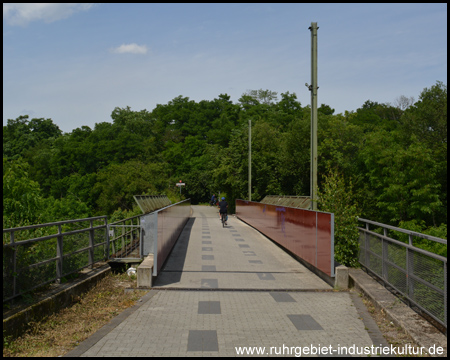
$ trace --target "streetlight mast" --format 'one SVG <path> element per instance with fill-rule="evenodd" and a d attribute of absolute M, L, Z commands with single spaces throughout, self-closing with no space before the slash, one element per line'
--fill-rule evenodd
<path fill-rule="evenodd" d="M 318 28 L 317 22 L 312 22 L 309 28 L 311 32 L 311 85 L 309 86 L 306 84 L 311 92 L 311 158 L 310 193 L 312 210 L 317 210 L 317 126 L 318 122 L 317 117 L 317 92 L 318 88 L 317 83 L 317 33 Z"/>
<path fill-rule="evenodd" d="M 248 185 L 249 201 L 251 201 L 251 119 L 249 119 L 249 142 L 248 149 L 249 147 L 248 162 Z"/>

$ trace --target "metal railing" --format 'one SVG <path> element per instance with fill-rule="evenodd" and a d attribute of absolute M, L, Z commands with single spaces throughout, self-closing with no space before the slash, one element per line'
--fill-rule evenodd
<path fill-rule="evenodd" d="M 392 288 L 404 297 L 410 304 L 415 306 L 442 325 L 447 329 L 447 258 L 422 249 L 414 245 L 413 238 L 418 238 L 447 245 L 447 240 L 363 219 L 358 220 L 365 223 L 365 228 L 359 227 L 360 235 L 360 245 L 359 262 L 372 273 L 382 280 L 385 286 Z M 389 236 L 389 230 L 408 235 L 408 243 L 397 240 Z M 376 226 L 379 230 L 373 231 L 369 229 L 369 225 Z M 377 232 L 382 230 L 382 234 Z"/>
<path fill-rule="evenodd" d="M 107 228 L 107 216 L 95 217 L 20 227 L 8 229 L 3 229 L 3 302 L 9 300 L 25 293 L 53 282 L 60 282 L 62 278 L 73 274 L 86 267 L 92 267 L 97 262 L 104 261 L 108 257 L 109 247 Z"/>
<path fill-rule="evenodd" d="M 141 245 L 142 239 L 140 219 L 141 215 L 137 215 L 132 217 L 115 222 L 108 225 L 109 243 L 110 243 L 109 250 L 109 259 L 123 260 L 130 259 L 140 259 L 142 246 Z"/>
<path fill-rule="evenodd" d="M 134 199 L 143 213 L 144 214 L 152 212 L 165 207 L 171 205 L 171 201 L 169 199 L 166 195 L 134 195 Z"/>
<path fill-rule="evenodd" d="M 265 204 L 269 204 L 279 206 L 283 206 L 295 208 L 307 209 L 311 209 L 311 198 L 306 196 L 299 196 L 277 195 L 267 195 L 259 202 Z"/>

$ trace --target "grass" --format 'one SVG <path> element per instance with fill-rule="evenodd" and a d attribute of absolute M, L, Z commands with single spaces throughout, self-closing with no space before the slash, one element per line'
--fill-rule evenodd
<path fill-rule="evenodd" d="M 123 274 L 110 274 L 103 279 L 92 289 L 77 299 L 75 304 L 52 315 L 38 323 L 33 323 L 30 329 L 22 336 L 13 340 L 4 337 L 3 357 L 52 357 L 64 355 L 90 336 L 127 308 L 134 305 L 147 291 L 137 290 L 125 293 L 124 288 L 136 288 L 136 277 L 128 277 L 125 273 Z"/>
<path fill-rule="evenodd" d="M 378 312 L 372 302 L 363 296 L 362 300 L 371 316 L 376 322 L 378 327 L 386 340 L 390 345 L 392 344 L 396 349 L 401 348 L 409 345 L 415 348 L 420 348 L 420 346 L 414 342 L 414 341 L 402 328 L 397 326 L 391 321 L 387 317 L 383 309 Z M 420 357 L 420 355 L 409 354 L 408 357 Z M 402 357 L 407 355 L 397 355 L 397 357 Z M 424 353 L 421 357 L 425 356 L 428 357 L 428 355 Z"/>

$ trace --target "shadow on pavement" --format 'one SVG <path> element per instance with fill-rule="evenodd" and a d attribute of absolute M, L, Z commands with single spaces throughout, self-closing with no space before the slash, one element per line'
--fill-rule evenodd
<path fill-rule="evenodd" d="M 174 283 L 180 282 L 181 277 L 184 266 L 185 261 L 191 233 L 196 218 L 190 218 L 187 222 L 176 243 L 168 257 L 166 261 L 154 282 L 154 286 L 162 286 Z"/>

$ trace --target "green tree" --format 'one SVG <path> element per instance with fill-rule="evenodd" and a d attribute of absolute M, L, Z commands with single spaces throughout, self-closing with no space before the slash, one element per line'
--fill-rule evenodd
<path fill-rule="evenodd" d="M 29 115 L 23 115 L 14 120 L 8 118 L 7 125 L 3 127 L 3 156 L 10 158 L 17 158 L 23 155 L 28 149 L 32 148 L 44 140 L 53 140 L 62 135 L 62 133 L 58 126 L 50 119 L 34 118 L 29 122 Z"/>
<path fill-rule="evenodd" d="M 252 127 L 252 199 L 258 201 L 267 195 L 279 194 L 281 191 L 281 185 L 279 179 L 281 175 L 280 159 L 280 151 L 282 140 L 282 134 L 273 126 L 269 123 L 261 120 L 256 122 Z M 247 139 L 248 144 L 248 133 L 247 136 L 243 136 L 243 140 Z M 246 153 L 242 154 L 248 156 L 248 148 Z M 248 160 L 247 167 L 248 169 Z"/>
<path fill-rule="evenodd" d="M 318 195 L 319 199 L 317 208 L 321 211 L 329 212 L 334 214 L 334 244 L 335 258 L 340 264 L 352 267 L 358 267 L 359 238 L 358 223 L 359 212 L 356 204 L 354 201 L 352 181 L 346 183 L 342 175 L 335 169 L 331 169 L 324 177 L 323 187 L 319 188 Z"/>
<path fill-rule="evenodd" d="M 281 140 L 279 160 L 281 194 L 288 195 L 293 195 L 310 196 L 310 190 L 310 119 L 305 113 L 303 118 L 295 118 L 289 125 L 286 132 Z"/>
<path fill-rule="evenodd" d="M 161 164 L 146 164 L 136 160 L 130 160 L 122 164 L 109 164 L 106 168 L 99 171 L 97 175 L 97 181 L 93 190 L 94 196 L 98 197 L 97 204 L 97 213 L 103 215 L 110 215 L 116 210 L 120 208 L 124 210 L 132 210 L 135 202 L 132 195 L 157 195 L 162 194 L 167 185 L 164 166 Z"/>
<path fill-rule="evenodd" d="M 402 112 L 399 108 L 394 107 L 387 104 L 382 104 L 368 100 L 349 118 L 354 124 L 360 126 L 367 132 L 378 130 L 381 128 L 388 130 L 394 130 L 399 125 Z"/>
<path fill-rule="evenodd" d="M 318 168 L 319 186 L 322 180 L 322 174 L 326 174 L 328 168 L 334 168 L 339 170 L 343 176 L 357 180 L 355 185 L 359 186 L 360 181 L 364 181 L 360 173 L 363 166 L 360 161 L 358 155 L 364 143 L 364 131 L 362 127 L 351 123 L 343 114 L 329 115 L 319 114 L 318 135 L 318 155 L 319 161 Z"/>
<path fill-rule="evenodd" d="M 400 221 L 417 220 L 421 219 L 432 225 L 437 213 L 443 211 L 439 195 L 441 187 L 437 179 L 437 169 L 432 150 L 427 148 L 421 143 L 412 137 L 412 143 L 406 147 L 400 143 L 398 133 L 389 133 L 385 131 L 378 131 L 367 136 L 365 145 L 361 152 L 367 171 L 368 180 L 375 192 L 376 204 L 379 214 L 383 221 L 395 225 Z"/>
<path fill-rule="evenodd" d="M 273 104 L 277 101 L 277 97 L 278 93 L 273 91 L 260 89 L 258 90 L 249 90 L 244 94 L 251 97 L 261 104 L 269 105 Z"/>
<path fill-rule="evenodd" d="M 40 188 L 38 183 L 30 179 L 28 175 L 29 165 L 20 158 L 9 161 L 3 157 L 3 228 L 9 228 L 35 224 L 43 220 L 42 214 L 45 205 Z"/>
<path fill-rule="evenodd" d="M 404 114 L 401 119 L 402 126 L 400 130 L 403 137 L 402 141 L 408 145 L 414 142 L 419 142 L 423 144 L 425 148 L 430 149 L 435 163 L 436 179 L 440 185 L 439 196 L 443 211 L 436 218 L 436 224 L 447 222 L 447 193 L 448 189 L 447 180 L 447 86 L 439 81 L 435 85 L 424 89 L 419 96 L 419 100 L 412 106 L 406 109 Z"/>

